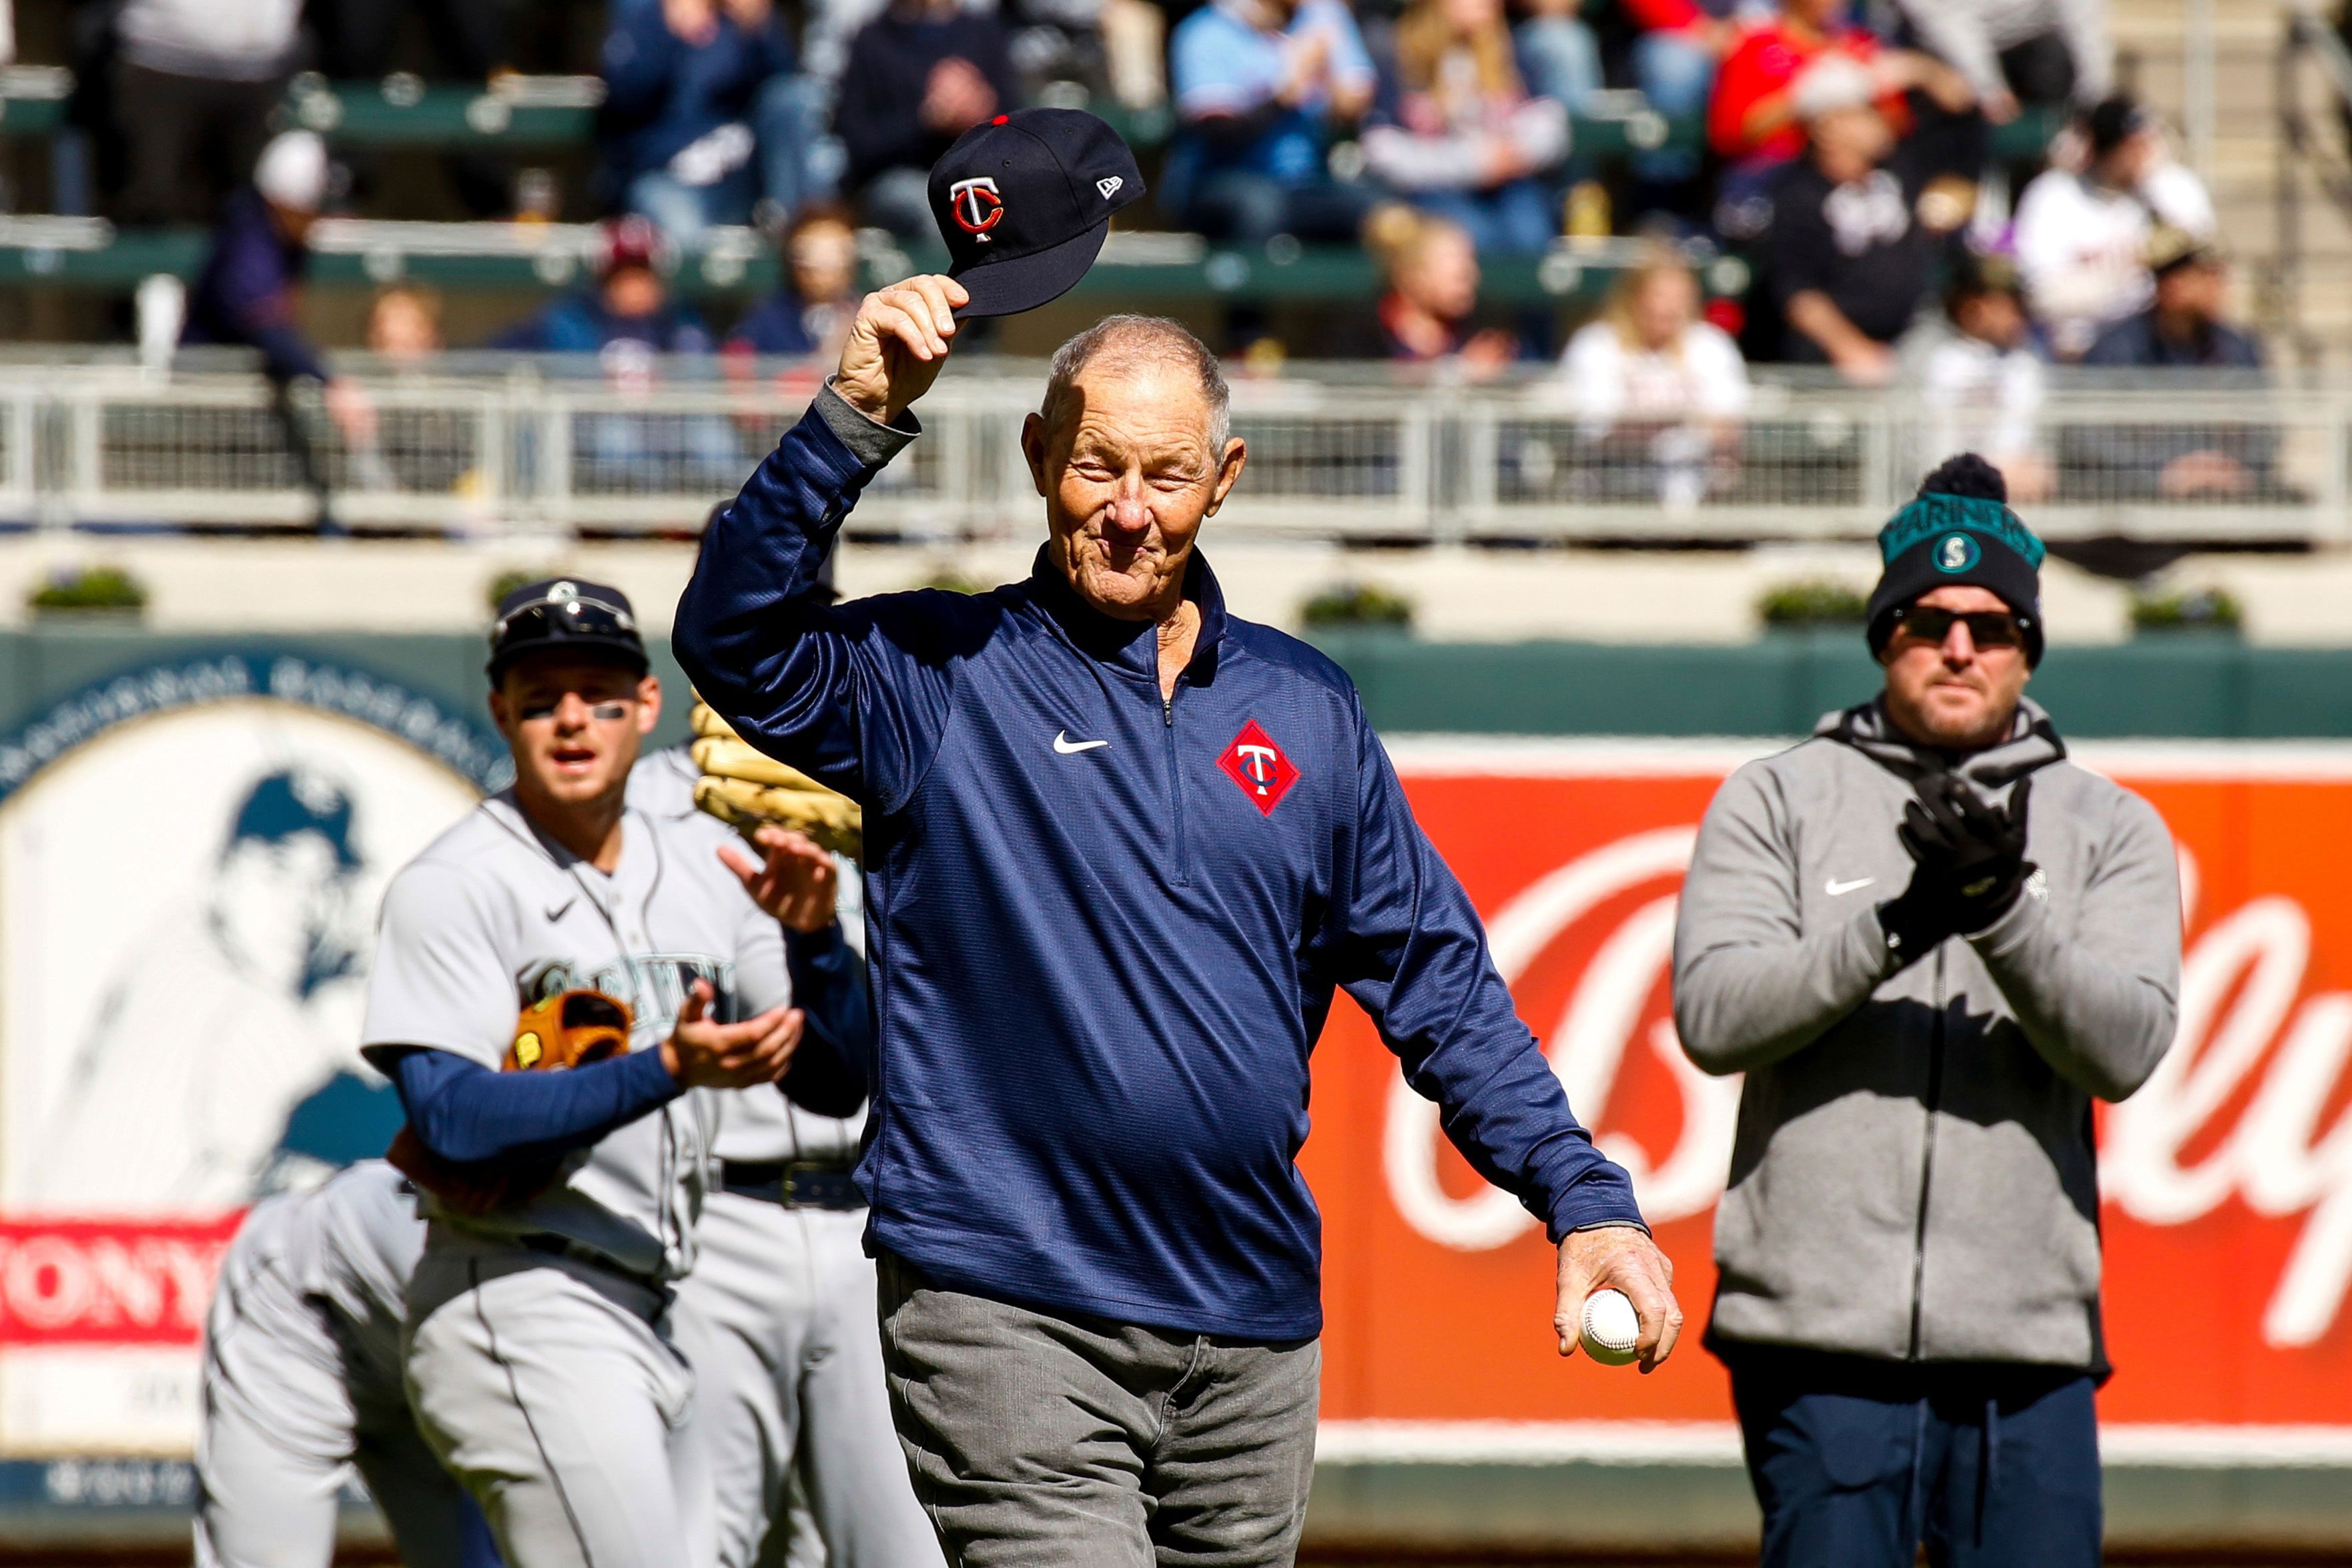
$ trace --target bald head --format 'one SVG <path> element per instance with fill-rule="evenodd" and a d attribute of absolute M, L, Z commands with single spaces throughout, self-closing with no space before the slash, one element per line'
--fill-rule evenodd
<path fill-rule="evenodd" d="M 1083 403 L 1075 391 L 1083 374 L 1111 375 L 1167 374 L 1197 388 L 1202 402 L 1204 445 L 1212 451 L 1222 451 L 1230 435 L 1229 391 L 1217 359 L 1199 338 L 1180 323 L 1167 318 L 1121 313 L 1108 317 L 1066 341 L 1055 354 L 1039 415 L 1049 434 L 1061 430 Z"/>

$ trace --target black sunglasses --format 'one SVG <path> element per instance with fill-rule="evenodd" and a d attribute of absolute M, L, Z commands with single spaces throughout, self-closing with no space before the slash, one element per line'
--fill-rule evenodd
<path fill-rule="evenodd" d="M 557 602 L 540 601 L 520 607 L 494 623 L 489 637 L 494 645 L 517 637 L 535 640 L 553 633 L 557 636 L 586 634 L 611 637 L 634 637 L 637 633 L 633 616 L 625 609 L 602 599 L 575 597 Z"/>
<path fill-rule="evenodd" d="M 1903 611 L 1896 624 L 1897 633 L 1938 647 L 1946 640 L 1955 622 L 1966 624 L 1973 645 L 1979 647 L 2013 647 L 2022 645 L 2022 619 L 2007 611 L 1960 612 L 1936 607 L 1914 605 Z"/>

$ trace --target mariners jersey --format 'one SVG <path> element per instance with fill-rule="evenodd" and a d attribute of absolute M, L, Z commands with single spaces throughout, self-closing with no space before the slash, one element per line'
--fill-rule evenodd
<path fill-rule="evenodd" d="M 503 1063 L 521 1007 L 566 989 L 596 989 L 628 1005 L 633 1016 L 631 1049 L 655 1049 L 673 1030 L 680 1005 L 697 978 L 713 984 L 720 1018 L 749 1016 L 783 1002 L 789 992 L 780 926 L 752 903 L 715 851 L 730 836 L 715 820 L 627 811 L 619 865 L 608 876 L 535 829 L 507 791 L 490 798 L 441 837 L 394 879 L 385 896 L 362 1040 L 373 1060 L 392 1047 L 425 1047 L 450 1051 L 496 1070 Z M 458 1215 L 425 1195 L 425 1213 L 437 1223 L 491 1235 L 552 1233 L 594 1248 L 634 1272 L 676 1278 L 689 1269 L 713 1123 L 711 1096 L 687 1094 L 567 1157 L 557 1182 L 529 1202 L 486 1216 Z"/>

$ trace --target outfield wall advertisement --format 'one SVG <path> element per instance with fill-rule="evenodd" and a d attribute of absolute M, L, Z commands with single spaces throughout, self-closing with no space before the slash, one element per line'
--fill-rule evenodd
<path fill-rule="evenodd" d="M 2179 1039 L 2155 1078 L 2130 1101 L 2099 1110 L 2110 1346 L 2118 1371 L 2101 1398 L 2110 1453 L 2169 1443 L 2176 1451 L 2352 1462 L 2352 748 L 2114 744 L 2077 754 L 2154 802 L 2179 838 L 2187 943 Z M 1669 1004 L 1670 944 L 1679 883 L 1706 805 L 1727 771 L 1762 748 L 1749 744 L 1403 741 L 1393 751 L 1420 818 L 1488 921 L 1495 954 L 1579 1112 L 1635 1180 L 1696 1330 L 1713 1292 L 1710 1227 L 1728 1163 L 1739 1084 L 1697 1073 L 1679 1050 Z M 1380 1436 L 1391 1452 L 1445 1454 L 1486 1441 L 1506 1455 L 1517 1438 L 1459 1423 L 1727 1422 L 1725 1375 L 1694 1341 L 1654 1377 L 1558 1361 L 1549 1321 L 1553 1258 L 1534 1221 L 1513 1200 L 1481 1184 L 1439 1133 L 1433 1109 L 1409 1092 L 1362 1016 L 1343 1006 L 1318 1051 L 1308 1168 L 1327 1221 L 1327 1419 Z"/>
<path fill-rule="evenodd" d="M 152 662 L 73 694 L 0 739 L 0 1453 L 186 1453 L 194 1435 L 197 1345 L 215 1271 L 245 1207 L 264 1192 L 311 1184 L 351 1159 L 381 1152 L 399 1120 L 394 1097 L 357 1056 L 362 995 L 377 906 L 389 876 L 505 775 L 504 747 L 485 723 L 377 674 L 284 652 L 225 648 Z"/>
<path fill-rule="evenodd" d="M 383 1146 L 394 1110 L 355 1055 L 358 990 L 383 880 L 500 775 L 494 735 L 380 677 L 278 655 L 226 653 L 149 668 L 80 694 L 0 740 L 0 1454 L 185 1454 L 193 1437 L 195 1348 L 213 1270 L 246 1203 Z M 1709 1225 L 1727 1170 L 1738 1083 L 1699 1075 L 1680 1054 L 1666 994 L 1674 904 L 1699 818 L 1722 777 L 1764 744 L 1403 740 L 1392 747 L 1421 819 L 1489 921 L 1496 958 L 1580 1111 L 1635 1177 L 1691 1312 L 1693 1339 L 1655 1377 L 1558 1360 L 1550 1329 L 1552 1255 L 1517 1203 L 1477 1184 L 1358 1013 L 1342 1003 L 1318 1052 L 1307 1167 L 1326 1217 L 1327 1451 L 1381 1444 L 1397 1455 L 1537 1457 L 1580 1445 L 1625 1456 L 1729 1443 L 1726 1380 L 1695 1341 L 1712 1288 Z M 2179 837 L 2188 948 L 2180 1043 L 2140 1095 L 2101 1114 L 2110 1343 L 2119 1372 L 2102 1397 L 2111 1452 L 2137 1439 L 2228 1464 L 2235 1453 L 2352 1464 L 2352 746 L 2090 746 L 2080 757 L 2151 798 Z"/>

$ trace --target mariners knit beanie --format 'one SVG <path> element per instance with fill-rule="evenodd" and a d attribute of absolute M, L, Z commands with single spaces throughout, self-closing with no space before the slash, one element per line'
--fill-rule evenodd
<path fill-rule="evenodd" d="M 1984 587 L 2001 598 L 2019 620 L 2029 667 L 2037 666 L 2043 649 L 2038 574 L 2045 553 L 2043 544 L 2006 505 L 2007 487 L 1998 468 L 1971 452 L 1949 458 L 1927 477 L 1918 492 L 1878 533 L 1884 572 L 1867 604 L 1866 636 L 1874 658 L 1883 653 L 1901 613 L 1917 599 L 1941 586 L 1965 584 Z"/>

